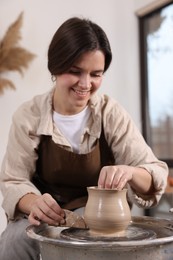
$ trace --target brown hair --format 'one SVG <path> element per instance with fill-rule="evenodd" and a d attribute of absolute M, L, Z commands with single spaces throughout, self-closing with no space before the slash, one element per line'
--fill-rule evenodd
<path fill-rule="evenodd" d="M 101 50 L 105 56 L 105 62 L 104 73 L 108 68 L 112 59 L 112 55 L 110 46 L 109 41 L 105 33 L 101 27 L 91 21 L 87 19 L 82 19 L 74 17 L 65 21 L 58 29 L 55 33 L 49 46 L 48 53 L 48 68 L 51 74 L 54 75 L 62 74 L 68 70 L 82 54 L 88 51 Z"/>

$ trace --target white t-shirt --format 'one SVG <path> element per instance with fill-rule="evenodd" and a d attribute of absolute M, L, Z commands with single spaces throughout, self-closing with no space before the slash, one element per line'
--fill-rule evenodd
<path fill-rule="evenodd" d="M 54 111 L 53 114 L 53 119 L 55 123 L 61 132 L 66 138 L 72 146 L 74 151 L 77 152 L 79 152 L 79 148 L 81 137 L 81 136 L 86 125 L 86 123 L 89 117 L 91 112 L 88 106 L 86 108 L 79 113 L 74 115 L 63 115 L 58 113 Z"/>

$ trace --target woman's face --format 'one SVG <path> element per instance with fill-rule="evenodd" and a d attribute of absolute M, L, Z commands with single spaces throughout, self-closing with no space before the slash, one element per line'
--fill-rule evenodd
<path fill-rule="evenodd" d="M 67 72 L 61 75 L 57 75 L 56 81 L 56 85 L 53 103 L 54 105 L 54 110 L 61 114 L 68 115 L 74 114 L 78 113 L 84 109 L 88 102 L 92 94 L 97 91 L 101 84 L 104 70 L 105 62 L 105 55 L 99 50 L 90 52 L 84 53 L 74 64 Z"/>

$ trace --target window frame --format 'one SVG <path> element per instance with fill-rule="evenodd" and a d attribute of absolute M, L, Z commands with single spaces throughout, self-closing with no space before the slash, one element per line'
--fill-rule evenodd
<path fill-rule="evenodd" d="M 152 142 L 151 131 L 150 121 L 149 110 L 149 93 L 148 84 L 147 63 L 147 45 L 145 42 L 145 31 L 144 26 L 145 20 L 156 12 L 157 12 L 173 3 L 173 1 L 171 0 L 161 0 L 154 4 L 154 3 L 148 6 L 137 11 L 139 30 L 139 40 L 140 62 L 140 85 L 141 107 L 142 127 L 142 131 L 145 141 L 151 146 Z M 164 161 L 167 163 L 168 167 L 173 168 L 173 160 L 170 158 L 162 159 L 164 158 L 159 158 L 159 159 Z"/>

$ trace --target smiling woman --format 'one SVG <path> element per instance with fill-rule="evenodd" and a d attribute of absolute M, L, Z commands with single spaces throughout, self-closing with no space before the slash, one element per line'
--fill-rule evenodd
<path fill-rule="evenodd" d="M 14 113 L 6 153 L 4 157 L 0 178 L 0 183 L 3 194 L 3 206 L 9 222 L 0 239 L 0 259 L 7 260 L 12 259 L 21 260 L 39 259 L 39 243 L 26 236 L 25 229 L 29 224 L 39 225 L 43 222 L 55 226 L 65 223 L 66 219 L 65 208 L 72 211 L 85 207 L 87 200 L 87 186 L 98 186 L 104 189 L 112 189 L 123 190 L 126 186 L 128 201 L 142 208 L 154 206 L 158 203 L 165 189 L 167 180 L 167 165 L 163 162 L 158 160 L 146 143 L 130 116 L 118 102 L 105 94 L 99 94 L 98 90 L 101 86 L 103 75 L 108 69 L 112 59 L 112 53 L 108 38 L 100 26 L 87 19 L 72 17 L 65 21 L 56 31 L 50 43 L 48 50 L 48 68 L 52 77 L 56 78 L 53 88 L 46 93 L 34 97 L 20 106 L 18 110 Z"/>

